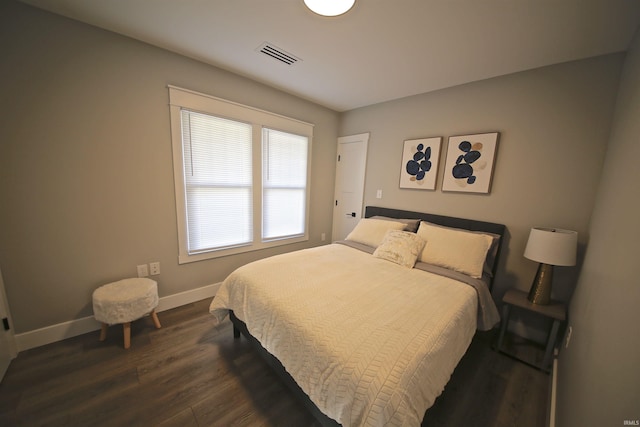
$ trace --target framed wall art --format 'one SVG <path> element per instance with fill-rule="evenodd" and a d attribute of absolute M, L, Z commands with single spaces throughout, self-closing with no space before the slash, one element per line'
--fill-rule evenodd
<path fill-rule="evenodd" d="M 481 193 L 489 193 L 498 139 L 498 132 L 477 134 L 449 137 L 446 158 L 444 176 L 442 186 L 442 191 L 447 191 Z"/>
<path fill-rule="evenodd" d="M 442 137 L 431 137 L 431 138 L 408 140 L 404 141 L 400 179 L 400 188 L 435 190 Z"/>

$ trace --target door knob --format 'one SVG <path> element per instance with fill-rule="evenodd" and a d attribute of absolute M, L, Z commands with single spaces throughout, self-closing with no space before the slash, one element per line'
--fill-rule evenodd
<path fill-rule="evenodd" d="M 356 217 L 356 213 L 354 212 L 350 212 L 352 213 L 347 213 L 346 216 Z"/>

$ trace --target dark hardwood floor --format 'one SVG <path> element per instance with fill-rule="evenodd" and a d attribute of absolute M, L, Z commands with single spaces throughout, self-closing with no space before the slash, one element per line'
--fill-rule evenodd
<path fill-rule="evenodd" d="M 230 321 L 216 327 L 207 311 L 209 300 L 199 302 L 159 313 L 162 329 L 156 330 L 150 317 L 132 323 L 131 349 L 122 349 L 122 327 L 110 327 L 106 342 L 98 342 L 99 331 L 23 352 L 12 362 L 0 388 L 0 426 L 316 426 L 320 426 L 244 339 L 233 340 Z M 545 427 L 549 376 L 490 349 L 494 333 L 478 333 L 443 393 L 425 416 L 424 426 Z"/>

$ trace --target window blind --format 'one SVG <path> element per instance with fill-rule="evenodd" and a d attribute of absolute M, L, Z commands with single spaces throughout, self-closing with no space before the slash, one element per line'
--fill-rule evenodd
<path fill-rule="evenodd" d="M 183 109 L 181 113 L 183 134 L 185 186 L 187 211 L 188 249 L 190 254 L 216 249 L 249 244 L 253 239 L 252 172 L 252 125 Z"/>
<path fill-rule="evenodd" d="M 307 182 L 308 137 L 266 128 L 263 128 L 262 137 L 263 152 L 262 156 L 263 166 L 262 192 L 263 200 L 263 214 L 262 239 L 267 240 L 305 234 Z"/>

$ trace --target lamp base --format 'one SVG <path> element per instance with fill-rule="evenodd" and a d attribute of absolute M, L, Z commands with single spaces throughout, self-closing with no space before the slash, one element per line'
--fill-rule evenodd
<path fill-rule="evenodd" d="M 551 300 L 551 295 L 553 271 L 553 265 L 540 263 L 535 277 L 528 295 L 528 299 L 531 303 L 541 305 L 548 305 Z"/>

